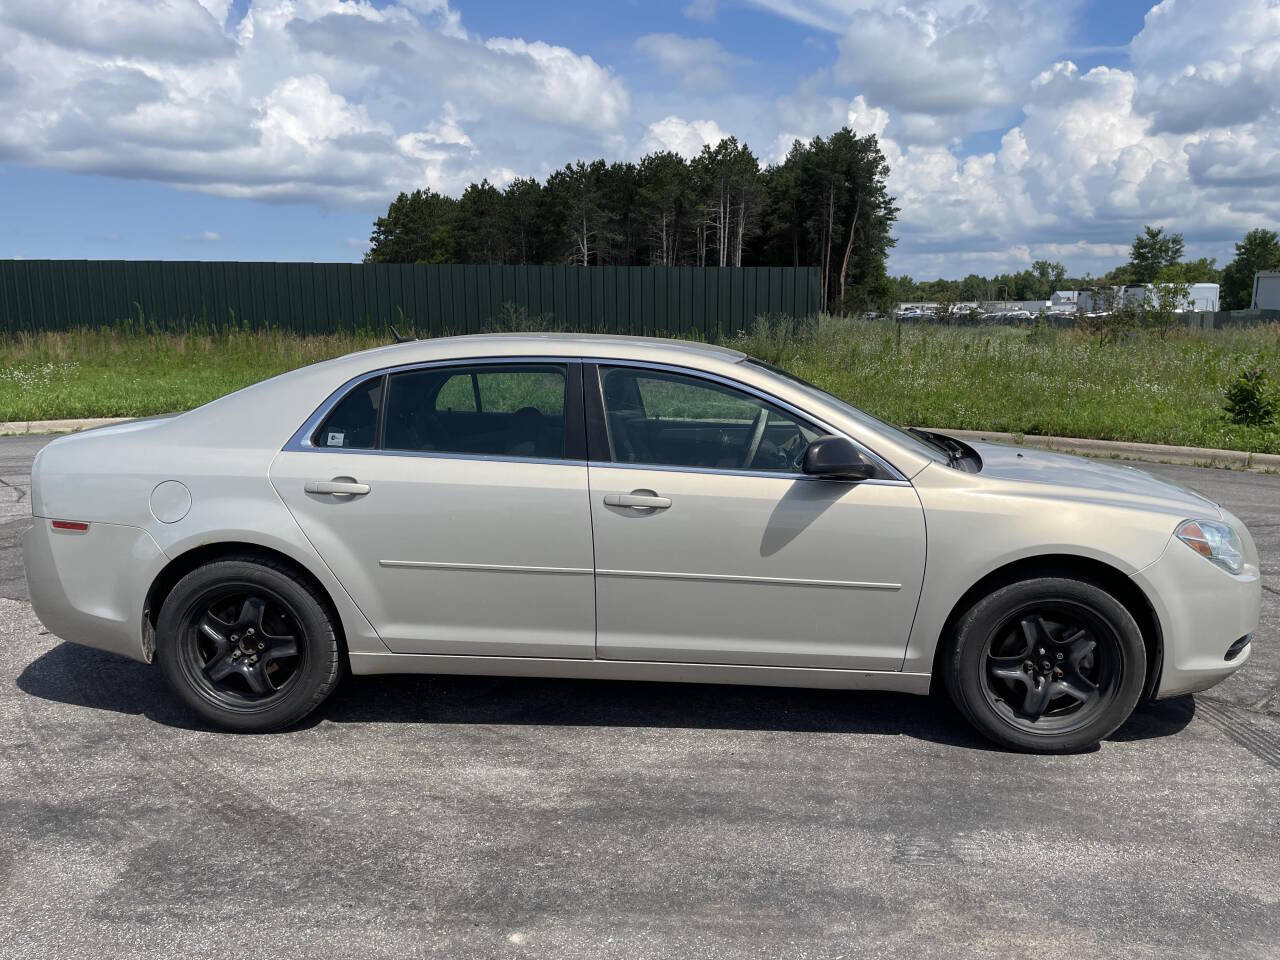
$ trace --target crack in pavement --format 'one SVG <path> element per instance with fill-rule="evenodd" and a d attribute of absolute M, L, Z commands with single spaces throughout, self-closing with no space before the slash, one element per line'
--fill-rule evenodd
<path fill-rule="evenodd" d="M 0 485 L 13 490 L 17 492 L 17 497 L 14 503 L 20 503 L 27 497 L 27 491 L 25 487 L 16 485 L 0 478 Z"/>

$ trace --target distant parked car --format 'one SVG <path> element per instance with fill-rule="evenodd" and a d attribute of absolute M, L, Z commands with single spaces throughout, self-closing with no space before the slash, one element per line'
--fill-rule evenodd
<path fill-rule="evenodd" d="M 1075 751 L 1113 733 L 1140 701 L 1208 688 L 1248 660 L 1260 602 L 1258 554 L 1242 522 L 1205 498 L 1128 467 L 893 427 L 782 371 L 721 346 L 615 337 L 503 335 L 441 339 L 370 350 L 284 374 L 177 417 L 116 425 L 54 440 L 37 455 L 32 472 L 32 525 L 23 547 L 34 610 L 56 636 L 158 665 L 176 694 L 202 718 L 238 731 L 266 731 L 296 723 L 323 703 L 344 673 L 494 674 L 892 690 L 923 694 L 941 684 L 982 734 L 1020 750 Z"/>

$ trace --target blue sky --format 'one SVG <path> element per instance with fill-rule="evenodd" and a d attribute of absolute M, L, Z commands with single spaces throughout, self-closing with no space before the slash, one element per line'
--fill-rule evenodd
<path fill-rule="evenodd" d="M 656 147 L 691 152 L 729 133 L 747 142 L 766 163 L 779 157 L 792 137 L 827 133 L 846 123 L 881 135 L 903 213 L 890 269 L 923 277 L 1018 269 L 1041 256 L 1064 261 L 1073 272 L 1106 270 L 1143 222 L 1163 223 L 1186 234 L 1190 252 L 1229 259 L 1232 241 L 1252 225 L 1276 225 L 1280 179 L 1280 4 L 1275 0 L 1166 0 L 1160 5 L 1122 0 L 693 0 L 536 5 L 510 0 L 173 0 L 162 10 L 149 0 L 3 0 L 0 11 L 0 257 L 357 260 L 375 217 L 398 190 L 427 185 L 455 195 L 471 179 L 540 175 L 581 156 L 631 160 Z"/>

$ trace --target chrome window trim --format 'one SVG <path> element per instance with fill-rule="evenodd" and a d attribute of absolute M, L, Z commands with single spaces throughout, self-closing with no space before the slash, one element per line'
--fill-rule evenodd
<path fill-rule="evenodd" d="M 311 443 L 311 438 L 325 418 L 348 393 L 362 383 L 378 377 L 416 370 L 456 366 L 541 364 L 564 365 L 575 363 L 633 367 L 657 370 L 709 380 L 756 397 L 812 424 L 826 433 L 847 439 L 889 473 L 890 479 L 860 480 L 861 484 L 910 486 L 910 481 L 890 463 L 865 444 L 807 411 L 751 385 L 701 369 L 666 363 L 600 356 L 520 355 L 514 356 L 450 358 L 382 367 L 353 376 L 333 391 L 299 428 L 282 448 L 283 452 L 344 453 L 350 455 L 386 456 L 600 467 L 808 480 L 821 482 L 823 478 L 789 472 L 591 461 L 425 451 L 317 447 Z"/>
<path fill-rule="evenodd" d="M 388 450 L 368 448 L 342 448 L 316 447 L 310 439 L 327 416 L 348 393 L 368 380 L 415 370 L 455 366 L 544 364 L 549 365 L 566 365 L 579 362 L 579 358 L 554 356 L 504 356 L 499 357 L 451 358 L 383 367 L 356 375 L 335 389 L 297 430 L 281 450 L 285 452 L 347 453 L 351 454 L 432 457 L 447 459 L 492 460 L 502 462 L 529 462 L 583 464 L 581 460 L 554 459 L 425 451 Z"/>
<path fill-rule="evenodd" d="M 679 365 L 627 359 L 619 359 L 584 356 L 582 362 L 608 366 L 623 366 L 657 370 L 708 380 L 753 396 L 781 409 L 820 429 L 827 434 L 845 438 L 890 474 L 890 480 L 861 481 L 865 483 L 909 484 L 909 480 L 889 462 L 856 438 L 816 417 L 811 413 L 758 388 L 728 377 L 695 368 L 683 367 Z M 634 467 L 696 472 L 716 472 L 757 476 L 785 476 L 815 480 L 823 479 L 806 475 L 774 471 L 698 468 L 675 465 L 625 464 L 612 462 L 604 463 L 592 462 L 596 466 Z"/>
<path fill-rule="evenodd" d="M 735 468 L 721 468 L 644 464 L 620 463 L 609 461 L 587 461 L 587 467 L 599 469 L 616 469 L 650 471 L 673 473 L 749 477 L 795 481 L 818 482 L 842 482 L 805 474 L 783 471 L 750 470 Z M 862 481 L 857 481 L 857 485 L 911 486 L 910 481 L 894 479 L 871 479 Z"/>

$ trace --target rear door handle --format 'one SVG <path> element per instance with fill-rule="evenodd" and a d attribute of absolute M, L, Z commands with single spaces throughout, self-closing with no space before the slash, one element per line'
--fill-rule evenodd
<path fill-rule="evenodd" d="M 305 493 L 339 496 L 361 496 L 370 493 L 370 486 L 348 478 L 335 478 L 331 480 L 315 480 L 305 481 L 304 488 Z"/>
<path fill-rule="evenodd" d="M 638 510 L 657 509 L 665 509 L 670 507 L 672 503 L 670 498 L 659 496 L 650 492 L 638 492 L 628 494 L 609 494 L 604 497 L 604 503 L 609 506 L 626 507 Z"/>

